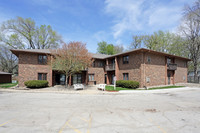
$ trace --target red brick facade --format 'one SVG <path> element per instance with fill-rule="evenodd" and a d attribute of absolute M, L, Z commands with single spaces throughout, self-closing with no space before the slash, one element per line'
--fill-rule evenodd
<path fill-rule="evenodd" d="M 124 74 L 128 74 L 128 80 L 134 80 L 140 82 L 140 87 L 143 87 L 172 84 L 177 83 L 187 83 L 187 62 L 189 59 L 181 57 L 171 55 L 163 53 L 145 49 L 143 50 L 139 50 L 125 53 L 117 55 L 111 56 L 101 59 L 94 59 L 94 63 L 92 67 L 91 67 L 86 71 L 81 73 L 81 78 L 82 76 L 81 82 L 90 85 L 104 83 L 111 84 L 114 76 L 116 76 L 117 80 L 124 80 Z M 50 86 L 55 85 L 55 72 L 52 72 L 50 66 L 46 65 L 42 65 L 38 63 L 38 57 L 39 53 L 20 52 L 18 55 L 19 61 L 19 86 L 24 86 L 24 82 L 28 80 L 38 80 L 38 73 L 46 73 L 48 82 Z M 172 58 L 173 64 L 177 64 L 177 70 L 169 70 L 167 64 L 167 58 Z M 123 63 L 123 56 L 129 56 L 128 64 Z M 73 77 L 70 77 L 68 82 L 73 84 Z M 94 78 L 89 80 L 89 75 L 94 75 Z M 109 66 L 109 70 L 105 65 Z"/>

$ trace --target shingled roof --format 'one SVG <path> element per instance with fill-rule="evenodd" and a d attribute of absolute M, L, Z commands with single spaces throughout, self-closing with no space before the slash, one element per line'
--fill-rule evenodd
<path fill-rule="evenodd" d="M 0 75 L 13 75 L 11 73 L 3 72 L 0 71 Z"/>
<path fill-rule="evenodd" d="M 138 52 L 147 52 L 156 54 L 163 55 L 171 57 L 174 57 L 186 60 L 191 61 L 190 59 L 183 57 L 170 54 L 164 52 L 160 52 L 144 48 L 138 48 L 140 49 L 136 49 L 127 51 L 113 55 L 108 55 L 96 53 L 90 53 L 92 54 L 92 58 L 100 59 L 113 58 L 117 56 L 124 55 L 129 54 L 127 53 Z M 17 56 L 20 54 L 18 53 L 27 53 L 25 52 L 34 53 L 38 53 L 51 54 L 51 53 L 50 49 L 11 49 L 11 52 Z"/>

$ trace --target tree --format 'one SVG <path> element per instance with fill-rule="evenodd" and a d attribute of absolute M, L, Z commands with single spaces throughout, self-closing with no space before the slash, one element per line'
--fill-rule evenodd
<path fill-rule="evenodd" d="M 99 51 L 97 52 L 103 54 L 107 54 L 107 42 L 103 41 L 101 42 L 100 42 L 96 45 L 98 45 L 97 51 Z"/>
<path fill-rule="evenodd" d="M 143 37 L 144 39 L 144 36 L 140 36 L 136 35 L 132 37 L 133 40 L 130 46 L 130 49 L 136 49 L 141 48 Z"/>
<path fill-rule="evenodd" d="M 17 72 L 17 57 L 11 53 L 9 49 L 7 47 L 0 45 L 0 71 L 2 71 L 12 73 Z"/>
<path fill-rule="evenodd" d="M 193 6 L 191 6 L 187 5 L 184 10 L 183 22 L 185 22 L 180 26 L 181 32 L 182 30 L 183 35 L 186 39 L 186 40 L 185 44 L 189 52 L 189 55 L 192 61 L 193 68 L 194 72 L 194 76 L 197 77 L 197 70 L 199 62 L 200 56 L 200 0 L 197 0 Z"/>
<path fill-rule="evenodd" d="M 122 52 L 123 52 L 124 49 L 122 45 L 118 45 L 114 46 L 113 44 L 108 44 L 107 42 L 103 41 L 101 42 L 100 42 L 96 45 L 98 45 L 97 52 L 98 50 L 98 53 L 111 55 L 116 54 Z"/>
<path fill-rule="evenodd" d="M 114 52 L 115 54 L 120 53 L 124 51 L 124 49 L 123 45 L 118 45 L 114 46 Z"/>
<path fill-rule="evenodd" d="M 1 68 L 3 71 L 12 72 L 11 68 L 16 68 L 15 63 L 17 62 L 16 57 L 8 50 L 11 49 L 40 49 L 57 48 L 62 41 L 61 36 L 59 36 L 56 32 L 52 30 L 51 26 L 42 25 L 40 26 L 36 26 L 35 21 L 30 18 L 26 18 L 26 19 L 19 17 L 15 18 L 17 19 L 12 19 L 4 22 L 1 26 L 0 35 L 0 44 L 2 48 L 0 49 L 6 49 L 6 54 L 4 50 L 1 54 L 0 63 L 1 61 Z"/>
<path fill-rule="evenodd" d="M 130 48 L 137 49 L 135 48 L 140 48 L 141 46 L 142 45 L 147 48 L 153 50 L 162 52 L 166 52 L 174 55 L 188 57 L 188 53 L 186 49 L 185 51 L 185 47 L 184 45 L 185 39 L 178 35 L 173 33 L 161 31 L 156 32 L 152 33 L 154 34 L 148 35 L 133 36 L 133 42 L 131 43 Z"/>
<path fill-rule="evenodd" d="M 36 26 L 35 22 L 31 18 L 27 18 L 25 19 L 21 17 L 18 17 L 15 19 L 8 20 L 2 24 L 1 29 L 1 41 L 8 45 L 14 49 L 18 48 L 25 49 L 42 49 L 57 48 L 60 42 L 62 42 L 61 37 L 54 31 L 52 29 L 50 25 L 46 26 L 47 25 Z"/>
<path fill-rule="evenodd" d="M 52 55 L 52 57 L 49 63 L 54 71 L 55 70 L 62 72 L 66 74 L 66 86 L 68 85 L 67 81 L 68 77 L 74 74 L 75 73 L 80 72 L 80 71 L 85 69 L 90 66 L 92 62 L 92 58 L 90 54 L 86 48 L 86 44 L 84 44 L 81 42 L 71 42 L 67 44 L 65 44 L 62 46 L 63 47 L 56 50 L 53 50 L 51 51 Z"/>

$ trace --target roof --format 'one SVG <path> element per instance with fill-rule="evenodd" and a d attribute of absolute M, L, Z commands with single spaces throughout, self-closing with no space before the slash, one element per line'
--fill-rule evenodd
<path fill-rule="evenodd" d="M 10 51 L 17 56 L 20 54 L 18 53 L 25 53 L 23 52 L 27 53 L 25 52 L 34 53 L 41 53 L 50 54 L 50 52 L 51 54 L 50 49 L 11 49 Z"/>
<path fill-rule="evenodd" d="M 110 57 L 112 55 L 108 55 L 96 53 L 91 53 L 93 58 L 102 59 L 104 59 Z"/>
<path fill-rule="evenodd" d="M 11 73 L 3 72 L 0 71 L 0 75 L 13 75 Z"/>
<path fill-rule="evenodd" d="M 183 57 L 170 54 L 163 52 L 159 52 L 154 50 L 143 48 L 138 48 L 140 49 L 135 49 L 127 51 L 113 55 L 112 55 L 107 58 L 112 58 L 117 56 L 124 55 L 134 52 L 145 52 L 152 53 L 160 55 L 164 55 L 169 57 L 173 57 L 186 60 L 189 61 L 191 61 L 191 59 Z"/>
<path fill-rule="evenodd" d="M 38 53 L 51 54 L 51 50 L 49 49 L 11 49 L 11 52 L 17 56 L 20 54 L 18 53 L 27 53 L 25 52 L 32 53 Z M 97 53 L 91 53 L 93 58 L 102 59 L 104 59 L 110 56 L 110 55 L 101 54 Z"/>
<path fill-rule="evenodd" d="M 113 58 L 117 56 L 125 55 L 133 52 L 145 52 L 152 53 L 156 54 L 163 55 L 171 57 L 173 57 L 186 60 L 188 61 L 192 61 L 188 58 L 183 57 L 170 54 L 164 52 L 160 52 L 144 48 L 138 48 L 140 49 L 136 49 L 127 51 L 113 55 L 109 55 L 94 53 L 90 53 L 92 54 L 92 58 L 100 59 Z M 17 57 L 19 54 L 20 53 L 28 52 L 31 53 L 38 53 L 51 54 L 50 49 L 11 49 L 12 53 L 16 55 Z"/>

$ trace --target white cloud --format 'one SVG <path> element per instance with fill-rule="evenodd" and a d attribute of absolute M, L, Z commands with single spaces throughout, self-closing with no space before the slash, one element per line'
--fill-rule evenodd
<path fill-rule="evenodd" d="M 151 32 L 159 30 L 173 30 L 178 25 L 181 18 L 182 9 L 185 3 L 184 2 L 186 1 L 170 1 L 172 2 L 153 0 L 154 1 L 136 0 L 106 0 L 105 3 L 106 7 L 105 8 L 105 14 L 110 15 L 114 18 L 113 22 L 113 26 L 111 27 L 112 33 L 114 38 L 117 39 L 127 32 L 133 32 L 131 33 L 138 32 L 151 33 Z"/>

